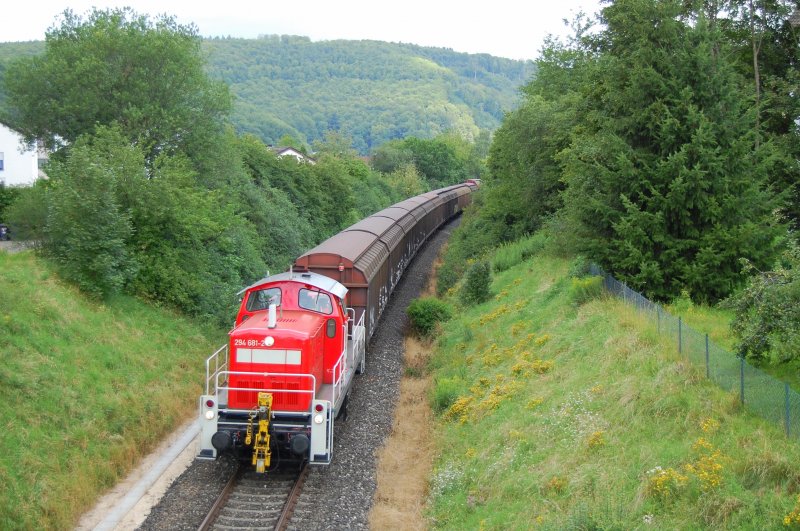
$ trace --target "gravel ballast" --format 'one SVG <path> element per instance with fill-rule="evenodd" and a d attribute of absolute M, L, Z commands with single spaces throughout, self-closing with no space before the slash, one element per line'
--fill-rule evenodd
<path fill-rule="evenodd" d="M 349 399 L 347 420 L 335 422 L 333 462 L 328 466 L 312 467 L 289 528 L 298 530 L 368 529 L 368 516 L 376 486 L 376 453 L 391 430 L 403 369 L 403 343 L 407 320 L 405 311 L 409 303 L 422 292 L 440 248 L 458 223 L 457 218 L 434 234 L 418 253 L 395 290 L 390 301 L 368 346 L 366 373 L 358 375 Z M 215 462 L 195 461 L 170 487 L 139 529 L 146 530 L 196 530 L 235 468 L 231 460 L 221 459 Z"/>

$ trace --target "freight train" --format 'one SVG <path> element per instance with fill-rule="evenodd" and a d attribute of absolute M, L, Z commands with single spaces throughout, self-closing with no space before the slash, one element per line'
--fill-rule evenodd
<path fill-rule="evenodd" d="M 297 258 L 288 272 L 269 276 L 242 290 L 240 307 L 227 343 L 206 360 L 205 394 L 200 397 L 201 430 L 199 459 L 214 459 L 227 452 L 251 462 L 258 472 L 265 472 L 283 461 L 303 461 L 321 466 L 332 462 L 334 421 L 346 412 L 348 396 L 354 383 L 354 375 L 366 370 L 368 343 L 387 304 L 406 267 L 429 236 L 468 205 L 478 184 L 469 182 L 421 194 L 387 208 L 351 226 Z"/>

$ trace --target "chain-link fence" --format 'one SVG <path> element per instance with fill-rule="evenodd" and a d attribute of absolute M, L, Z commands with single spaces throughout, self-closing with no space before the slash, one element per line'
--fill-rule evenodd
<path fill-rule="evenodd" d="M 686 325 L 681 318 L 673 316 L 660 305 L 651 301 L 608 274 L 596 265 L 591 265 L 590 274 L 602 277 L 605 289 L 610 293 L 635 306 L 639 312 L 645 314 L 655 322 L 659 333 L 675 339 L 679 353 L 697 365 L 705 367 L 705 375 L 725 390 L 735 392 L 746 407 L 758 415 L 781 424 L 788 437 L 800 440 L 800 393 L 790 388 L 788 384 L 776 379 L 759 369 L 748 364 L 745 360 L 710 341 L 707 334 L 703 334 Z"/>

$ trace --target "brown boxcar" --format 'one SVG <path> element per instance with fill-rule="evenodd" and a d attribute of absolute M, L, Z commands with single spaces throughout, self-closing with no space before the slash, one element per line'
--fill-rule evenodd
<path fill-rule="evenodd" d="M 415 196 L 382 210 L 342 231 L 299 257 L 293 266 L 299 270 L 307 270 L 327 276 L 342 283 L 349 291 L 347 304 L 357 311 L 356 320 L 364 313 L 368 339 L 374 332 L 378 321 L 394 289 L 412 258 L 429 237 L 444 223 L 464 209 L 471 202 L 471 193 L 477 187 L 471 184 L 459 184 Z"/>

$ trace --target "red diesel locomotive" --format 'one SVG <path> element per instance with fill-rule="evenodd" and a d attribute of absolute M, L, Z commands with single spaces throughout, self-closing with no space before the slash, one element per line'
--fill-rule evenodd
<path fill-rule="evenodd" d="M 200 398 L 201 437 L 199 459 L 213 459 L 226 452 L 248 459 L 262 473 L 280 460 L 304 460 L 312 464 L 329 464 L 332 457 L 334 419 L 344 412 L 355 375 L 366 368 L 366 345 L 392 293 L 408 263 L 431 234 L 470 203 L 474 183 L 451 186 L 416 196 L 383 210 L 351 226 L 298 258 L 289 272 L 266 277 L 241 291 L 242 301 L 228 343 L 206 360 L 206 390 Z"/>

